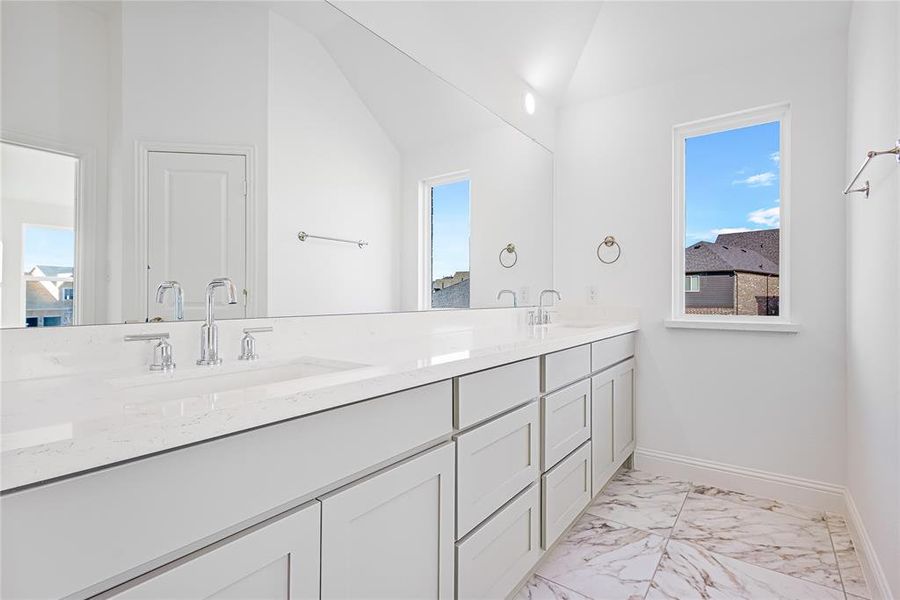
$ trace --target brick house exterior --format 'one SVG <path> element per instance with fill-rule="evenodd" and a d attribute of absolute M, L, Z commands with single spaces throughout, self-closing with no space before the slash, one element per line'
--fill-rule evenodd
<path fill-rule="evenodd" d="M 696 286 L 696 291 L 685 291 L 685 310 L 687 314 L 742 315 L 778 315 L 779 305 L 779 229 L 763 230 L 719 235 L 715 242 L 702 242 L 689 246 L 685 251 L 685 276 L 693 279 L 693 286 L 686 286 L 686 290 Z"/>

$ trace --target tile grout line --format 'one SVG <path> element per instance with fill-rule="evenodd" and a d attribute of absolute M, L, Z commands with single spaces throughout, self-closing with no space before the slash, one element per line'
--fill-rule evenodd
<path fill-rule="evenodd" d="M 668 544 L 673 535 L 679 519 L 684 507 L 693 487 L 693 482 L 688 482 L 689 486 L 686 492 L 683 500 L 670 530 L 669 534 L 665 537 L 661 553 L 653 572 L 648 581 L 648 585 L 643 596 L 643 600 L 646 600 L 653 583 L 666 552 Z"/>
<path fill-rule="evenodd" d="M 587 595 L 583 593 L 573 589 L 554 580 L 547 577 L 542 576 L 535 573 L 532 577 L 551 583 L 564 589 L 568 591 L 583 597 L 587 597 Z"/>
<path fill-rule="evenodd" d="M 837 554 L 832 532 L 831 527 L 828 522 L 827 513 L 823 513 L 825 520 L 826 531 L 828 532 L 829 541 L 835 558 L 835 564 L 841 584 L 841 589 L 846 600 L 849 597 L 843 579 L 843 574 Z"/>

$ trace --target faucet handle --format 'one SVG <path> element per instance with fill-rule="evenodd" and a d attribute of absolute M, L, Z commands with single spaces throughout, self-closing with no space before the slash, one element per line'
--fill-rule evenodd
<path fill-rule="evenodd" d="M 244 328 L 243 331 L 244 335 L 241 340 L 241 353 L 238 358 L 240 360 L 251 361 L 259 359 L 259 355 L 256 351 L 256 341 L 252 334 L 257 333 L 265 333 L 273 331 L 273 327 L 269 326 L 267 327 L 258 327 Z"/>
<path fill-rule="evenodd" d="M 168 372 L 174 370 L 176 366 L 174 359 L 172 346 L 168 341 L 169 333 L 165 332 L 154 334 L 134 334 L 125 336 L 124 341 L 128 342 L 135 341 L 156 341 L 157 343 L 154 349 L 154 359 L 149 368 L 151 372 Z"/>

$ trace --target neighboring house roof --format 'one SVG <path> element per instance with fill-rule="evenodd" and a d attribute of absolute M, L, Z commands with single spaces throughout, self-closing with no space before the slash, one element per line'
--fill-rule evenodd
<path fill-rule="evenodd" d="M 432 308 L 468 308 L 470 297 L 470 280 L 468 279 L 432 292 Z"/>
<path fill-rule="evenodd" d="M 749 250 L 753 250 L 776 265 L 779 265 L 779 251 L 780 229 L 776 229 L 759 230 L 735 233 L 719 234 L 716 239 L 715 243 L 726 246 L 744 248 Z"/>
<path fill-rule="evenodd" d="M 775 275 L 779 275 L 779 269 L 777 264 L 753 250 L 719 243 L 717 239 L 717 243 L 700 242 L 689 247 L 685 250 L 685 273 L 715 272 L 727 272 L 734 271 Z"/>
<path fill-rule="evenodd" d="M 25 281 L 26 302 L 25 306 L 30 310 L 40 310 L 55 309 L 70 310 L 73 304 L 72 300 L 64 300 L 61 295 L 57 290 L 56 296 L 47 285 L 55 287 L 56 284 L 39 281 Z M 67 283 L 55 289 L 59 290 L 67 287 L 71 288 L 73 284 Z"/>
<path fill-rule="evenodd" d="M 73 267 L 69 266 L 35 265 L 32 270 L 27 273 L 28 275 L 47 277 L 73 277 L 74 271 Z"/>

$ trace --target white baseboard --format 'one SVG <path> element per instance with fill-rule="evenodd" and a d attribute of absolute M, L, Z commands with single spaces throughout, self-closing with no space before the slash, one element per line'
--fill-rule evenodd
<path fill-rule="evenodd" d="M 889 600 L 893 598 L 887 578 L 878 558 L 852 496 L 849 491 L 845 489 L 845 500 L 847 508 L 847 521 L 851 536 L 867 582 L 873 600 Z"/>
<path fill-rule="evenodd" d="M 888 581 L 851 494 L 844 486 L 675 454 L 661 451 L 638 447 L 634 452 L 635 468 L 703 485 L 709 485 L 845 515 L 873 600 L 893 600 Z"/>
<path fill-rule="evenodd" d="M 704 485 L 709 485 L 822 510 L 846 515 L 845 488 L 839 485 L 743 467 L 645 448 L 637 447 L 634 454 L 636 468 Z"/>

